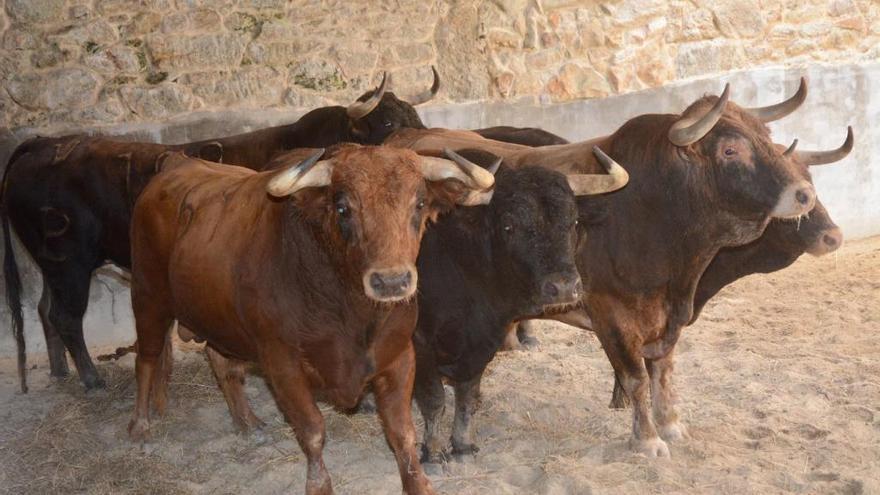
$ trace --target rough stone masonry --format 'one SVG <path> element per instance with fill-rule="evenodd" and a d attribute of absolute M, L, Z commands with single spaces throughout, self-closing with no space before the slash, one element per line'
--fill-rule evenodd
<path fill-rule="evenodd" d="M 382 2 L 363 0 L 0 0 L 0 85 L 0 127 L 52 130 L 111 125 L 126 122 L 159 122 L 198 110 L 285 107 L 303 108 L 347 102 L 376 83 L 381 70 L 391 71 L 397 91 L 410 91 L 430 84 L 430 64 L 438 66 L 444 83 L 443 97 L 449 101 L 498 100 L 534 97 L 543 102 L 598 97 L 656 87 L 673 80 L 762 65 L 862 62 L 880 59 L 880 3 L 873 0 L 647 0 L 598 1 L 542 0 L 397 0 Z"/>

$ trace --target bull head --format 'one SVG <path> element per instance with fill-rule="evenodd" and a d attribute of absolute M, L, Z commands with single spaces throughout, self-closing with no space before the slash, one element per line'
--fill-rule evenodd
<path fill-rule="evenodd" d="M 340 273 L 352 282 L 362 284 L 365 296 L 374 301 L 392 303 L 409 299 L 415 294 L 418 276 L 415 265 L 421 238 L 428 220 L 453 203 L 472 203 L 469 191 L 486 189 L 494 186 L 494 175 L 453 153 L 448 158 L 418 157 L 413 151 L 383 147 L 362 147 L 348 145 L 340 147 L 333 156 L 322 160 L 325 150 L 319 150 L 304 160 L 269 177 L 266 189 L 272 196 L 285 197 L 295 194 L 294 200 L 306 221 L 320 229 L 329 253 L 339 258 Z"/>

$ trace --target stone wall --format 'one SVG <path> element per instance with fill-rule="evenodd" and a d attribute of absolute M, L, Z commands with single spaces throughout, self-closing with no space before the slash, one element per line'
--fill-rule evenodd
<path fill-rule="evenodd" d="M 250 108 L 305 108 L 349 101 L 376 83 L 381 70 L 391 71 L 397 92 L 412 92 L 430 84 L 430 64 L 438 66 L 445 85 L 440 97 L 452 102 L 536 98 L 542 103 L 626 93 L 685 78 L 762 65 L 805 66 L 815 62 L 846 63 L 880 59 L 880 4 L 875 0 L 492 0 L 399 0 L 389 1 L 347 0 L 0 0 L 0 127 L 65 130 L 131 122 L 161 122 L 199 110 Z"/>

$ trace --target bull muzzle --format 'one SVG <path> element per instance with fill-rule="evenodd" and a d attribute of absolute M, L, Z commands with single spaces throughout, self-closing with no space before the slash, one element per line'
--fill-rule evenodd
<path fill-rule="evenodd" d="M 410 298 L 415 292 L 417 285 L 417 272 L 415 267 L 411 265 L 381 269 L 371 269 L 366 272 L 363 278 L 363 282 L 365 293 L 369 298 L 379 302 L 395 302 Z"/>
<path fill-rule="evenodd" d="M 817 236 L 814 243 L 807 249 L 807 253 L 814 256 L 821 256 L 836 251 L 843 243 L 843 235 L 840 229 L 836 226 L 824 230 Z"/>
<path fill-rule="evenodd" d="M 581 278 L 577 272 L 572 273 L 559 273 L 551 275 L 545 279 L 541 286 L 542 303 L 546 309 L 551 310 L 555 307 L 561 308 L 570 306 L 579 302 L 584 292 Z"/>

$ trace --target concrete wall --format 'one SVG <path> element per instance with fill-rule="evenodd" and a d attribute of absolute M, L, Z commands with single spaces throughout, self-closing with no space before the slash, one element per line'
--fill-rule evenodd
<path fill-rule="evenodd" d="M 809 78 L 809 97 L 797 114 L 771 125 L 777 142 L 788 143 L 796 136 L 802 149 L 827 149 L 839 146 L 844 139 L 847 125 L 854 126 L 856 141 L 855 149 L 847 159 L 834 166 L 814 168 L 814 179 L 821 199 L 849 239 L 880 234 L 880 159 L 880 103 L 880 63 L 830 66 L 816 65 L 806 69 L 775 67 L 745 71 L 676 83 L 654 89 L 601 99 L 580 100 L 542 105 L 530 98 L 514 101 L 425 105 L 418 110 L 429 127 L 474 128 L 496 125 L 539 126 L 573 140 L 607 134 L 631 117 L 644 113 L 680 112 L 689 102 L 705 93 L 719 93 L 726 81 L 732 84 L 732 99 L 741 105 L 752 106 L 777 102 L 793 93 L 801 76 Z M 241 132 L 292 121 L 304 112 L 297 110 L 273 109 L 247 111 L 199 112 L 162 124 L 132 123 L 109 128 L 102 127 L 100 131 L 132 139 L 176 143 Z M 102 269 L 95 275 L 85 325 L 87 342 L 92 346 L 129 343 L 134 337 L 128 289 L 114 270 Z M 24 301 L 28 347 L 31 352 L 41 352 L 45 346 L 36 311 L 42 281 L 25 253 L 18 245 L 16 252 L 23 269 Z M 9 316 L 4 304 L 0 311 L 0 355 L 13 354 L 14 343 L 8 330 Z M 13 133 L 6 133 L 0 141 L 0 159 L 4 164 L 13 144 L 34 131 L 22 129 Z"/>

